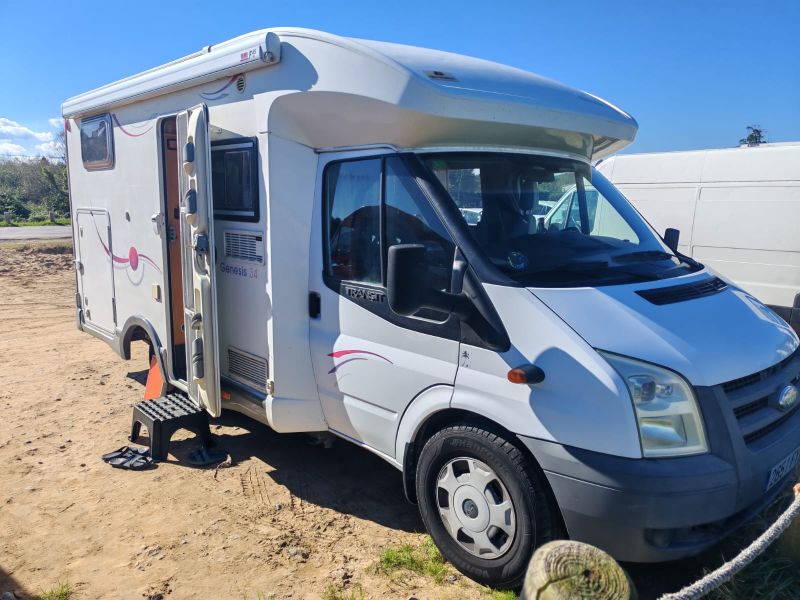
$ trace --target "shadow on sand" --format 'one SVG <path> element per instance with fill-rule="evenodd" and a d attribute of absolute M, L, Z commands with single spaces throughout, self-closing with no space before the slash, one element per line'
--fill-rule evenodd
<path fill-rule="evenodd" d="M 373 454 L 337 438 L 329 449 L 312 443 L 312 438 L 305 434 L 278 434 L 264 425 L 236 413 L 226 412 L 218 419 L 212 419 L 211 426 L 217 444 L 216 449 L 227 452 L 235 465 L 253 457 L 265 463 L 262 475 L 289 490 L 293 496 L 305 502 L 371 521 L 392 529 L 408 532 L 425 532 L 416 507 L 405 500 L 400 471 Z M 170 455 L 165 463 L 194 468 L 187 459 L 199 443 L 194 437 L 181 440 L 173 440 L 170 445 Z M 143 428 L 138 443 L 148 444 L 146 429 Z M 229 433 L 229 428 L 237 428 L 236 433 Z"/>

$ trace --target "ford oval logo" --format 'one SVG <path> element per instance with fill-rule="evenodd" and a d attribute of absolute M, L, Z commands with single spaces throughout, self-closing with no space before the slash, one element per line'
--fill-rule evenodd
<path fill-rule="evenodd" d="M 778 396 L 778 401 L 779 407 L 783 410 L 787 410 L 794 406 L 798 399 L 798 390 L 796 386 L 790 384 L 781 389 Z"/>

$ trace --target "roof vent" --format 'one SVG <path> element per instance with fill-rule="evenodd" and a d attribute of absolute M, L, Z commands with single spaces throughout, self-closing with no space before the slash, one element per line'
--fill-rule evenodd
<path fill-rule="evenodd" d="M 649 290 L 638 290 L 636 293 L 653 304 L 658 305 L 663 305 L 677 303 L 708 296 L 721 292 L 728 288 L 727 284 L 719 278 L 715 277 L 696 283 L 692 283 L 669 287 L 658 288 Z"/>
<path fill-rule="evenodd" d="M 438 70 L 428 70 L 424 72 L 429 78 L 433 80 L 446 81 L 457 81 L 456 77 L 450 73 Z"/>

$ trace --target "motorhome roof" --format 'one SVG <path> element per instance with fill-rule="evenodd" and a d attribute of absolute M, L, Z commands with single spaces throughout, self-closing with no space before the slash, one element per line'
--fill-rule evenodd
<path fill-rule="evenodd" d="M 525 71 L 488 61 L 440 51 L 389 43 L 347 38 L 308 29 L 277 28 L 258 31 L 215 45 L 183 58 L 71 98 L 61 106 L 64 117 L 76 118 L 188 88 L 237 73 L 284 63 L 290 68 L 292 63 L 299 68 L 302 62 L 291 57 L 302 56 L 317 76 L 302 92 L 324 92 L 377 101 L 410 114 L 448 121 L 449 133 L 440 136 L 444 143 L 455 143 L 455 131 L 467 131 L 466 140 L 497 145 L 547 147 L 548 136 L 558 138 L 558 143 L 550 142 L 554 148 L 570 147 L 574 154 L 595 159 L 620 149 L 632 141 L 637 131 L 636 121 L 617 107 L 597 97 Z M 335 61 L 319 53 L 306 54 L 312 44 L 334 45 L 339 51 Z M 334 139 L 334 146 L 348 143 L 333 136 L 316 136 L 306 141 L 314 146 Z M 405 125 L 434 126 L 432 121 L 410 119 Z M 395 143 L 416 143 L 423 139 L 400 136 Z M 353 111 L 360 111 L 358 102 L 339 107 Z M 373 115 L 378 118 L 390 118 L 385 108 Z M 377 138 L 372 142 L 384 142 L 385 134 L 373 130 Z M 307 102 L 301 108 L 313 113 L 316 108 Z M 396 128 L 399 112 L 395 110 L 391 116 Z M 499 133 L 489 134 L 486 125 L 493 126 Z M 296 95 L 296 88 L 283 88 Z M 572 140 L 563 132 L 573 132 Z"/>

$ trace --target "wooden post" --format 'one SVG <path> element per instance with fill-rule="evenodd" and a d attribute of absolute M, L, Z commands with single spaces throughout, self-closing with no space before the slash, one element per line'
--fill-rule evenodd
<path fill-rule="evenodd" d="M 11 222 L 11 213 L 7 211 L 5 211 L 4 214 L 4 219 L 7 224 L 10 224 Z"/>
<path fill-rule="evenodd" d="M 529 565 L 523 585 L 521 600 L 633 600 L 637 598 L 634 586 L 620 565 L 604 551 L 590 545 L 573 541 L 555 541 L 544 545 L 536 551 Z"/>
<path fill-rule="evenodd" d="M 55 215 L 53 211 L 51 209 L 49 212 L 48 210 L 48 216 L 50 224 L 55 222 Z"/>

